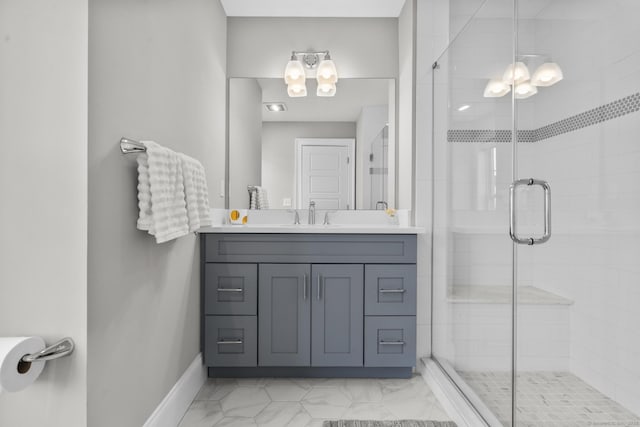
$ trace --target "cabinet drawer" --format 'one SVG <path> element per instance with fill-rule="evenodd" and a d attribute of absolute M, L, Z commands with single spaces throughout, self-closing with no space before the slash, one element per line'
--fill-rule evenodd
<path fill-rule="evenodd" d="M 235 366 L 257 366 L 257 316 L 205 316 L 205 365 L 212 366 L 228 367 Z"/>
<path fill-rule="evenodd" d="M 204 312 L 210 315 L 257 315 L 257 264 L 205 264 L 204 291 L 205 295 Z"/>
<path fill-rule="evenodd" d="M 416 354 L 416 316 L 365 316 L 365 347 L 364 356 L 365 366 L 370 367 L 408 367 L 415 366 Z"/>
<path fill-rule="evenodd" d="M 416 315 L 416 265 L 366 265 L 365 270 L 365 315 Z"/>

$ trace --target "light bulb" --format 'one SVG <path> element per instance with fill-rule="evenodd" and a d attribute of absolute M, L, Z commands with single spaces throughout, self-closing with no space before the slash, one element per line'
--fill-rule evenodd
<path fill-rule="evenodd" d="M 522 82 L 524 83 L 517 84 L 514 89 L 516 99 L 525 99 L 536 94 L 538 91 L 536 87 L 529 82 Z"/>
<path fill-rule="evenodd" d="M 335 83 L 338 81 L 338 77 L 336 67 L 334 62 L 330 59 L 325 59 L 320 62 L 317 69 L 316 76 L 317 80 L 319 84 L 331 83 Z"/>
<path fill-rule="evenodd" d="M 287 64 L 284 75 L 285 82 L 289 85 L 292 81 L 296 81 L 300 79 L 305 79 L 305 73 L 304 68 L 302 64 L 299 60 L 291 59 Z"/>
<path fill-rule="evenodd" d="M 505 71 L 503 77 L 503 81 L 508 84 L 518 84 L 523 82 L 529 80 L 530 76 L 529 70 L 526 65 L 522 62 L 517 62 L 514 64 L 510 64 Z"/>
<path fill-rule="evenodd" d="M 337 90 L 335 83 L 322 83 L 324 84 L 319 84 L 317 90 L 316 95 L 320 97 L 330 97 L 335 95 Z"/>
<path fill-rule="evenodd" d="M 289 86 L 288 84 L 287 92 L 289 97 L 302 97 L 307 96 L 307 90 L 305 85 L 303 84 L 290 84 Z"/>
<path fill-rule="evenodd" d="M 536 86 L 547 87 L 552 85 L 563 79 L 563 73 L 561 69 L 558 64 L 554 63 L 544 63 L 537 68 L 533 75 L 531 79 L 531 84 Z"/>
<path fill-rule="evenodd" d="M 484 91 L 484 97 L 488 98 L 492 98 L 501 97 L 505 95 L 511 91 L 511 87 L 503 81 L 499 79 L 491 79 L 487 84 Z"/>

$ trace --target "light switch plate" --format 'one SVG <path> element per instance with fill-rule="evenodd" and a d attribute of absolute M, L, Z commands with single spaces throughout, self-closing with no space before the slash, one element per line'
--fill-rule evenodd
<path fill-rule="evenodd" d="M 283 198 L 283 199 L 282 203 L 283 207 L 291 207 L 292 203 L 291 198 Z"/>

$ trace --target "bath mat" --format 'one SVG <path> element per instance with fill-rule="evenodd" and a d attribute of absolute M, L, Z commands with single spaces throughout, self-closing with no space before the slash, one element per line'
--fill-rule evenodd
<path fill-rule="evenodd" d="M 324 421 L 323 427 L 456 427 L 456 423 L 449 421 L 434 421 L 412 420 L 381 421 L 345 420 L 339 420 L 335 421 Z"/>

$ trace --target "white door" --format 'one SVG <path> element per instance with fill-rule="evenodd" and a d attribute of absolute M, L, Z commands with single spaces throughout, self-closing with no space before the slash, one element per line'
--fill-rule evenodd
<path fill-rule="evenodd" d="M 301 209 L 308 208 L 310 201 L 314 201 L 317 209 L 354 209 L 354 159 L 355 139 L 296 139 L 297 178 L 297 189 L 296 208 Z"/>

